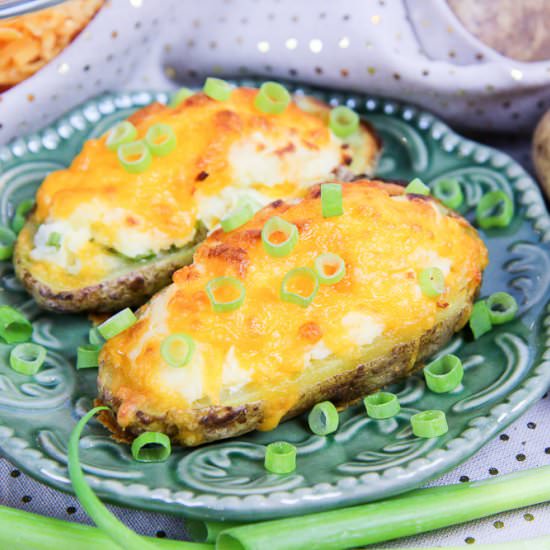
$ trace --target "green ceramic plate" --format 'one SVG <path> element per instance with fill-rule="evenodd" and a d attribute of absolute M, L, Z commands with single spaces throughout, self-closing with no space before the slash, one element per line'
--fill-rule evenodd
<path fill-rule="evenodd" d="M 520 318 L 473 342 L 465 335 L 457 335 L 446 350 L 460 355 L 467 370 L 463 387 L 447 396 L 427 392 L 421 377 L 413 377 L 392 390 L 398 391 L 403 408 L 398 418 L 381 422 L 368 419 L 360 406 L 343 412 L 338 434 L 324 438 L 310 434 L 302 417 L 286 423 L 270 433 L 258 433 L 192 450 L 177 449 L 165 464 L 141 464 L 133 461 L 127 447 L 113 442 L 99 424 L 91 425 L 82 442 L 82 460 L 91 485 L 104 499 L 140 508 L 178 513 L 190 516 L 249 521 L 298 514 L 387 497 L 418 486 L 461 463 L 535 402 L 550 385 L 550 312 L 548 306 L 550 294 L 550 220 L 537 187 L 523 169 L 504 154 L 458 136 L 432 115 L 396 102 L 365 96 L 306 90 L 331 103 L 344 102 L 361 113 L 376 126 L 386 143 L 378 174 L 387 178 L 409 179 L 417 175 L 429 183 L 448 176 L 460 179 L 466 193 L 466 215 L 488 189 L 502 189 L 514 197 L 517 213 L 510 228 L 483 234 L 491 255 L 483 286 L 483 295 L 502 289 L 514 294 L 520 303 Z M 84 317 L 59 316 L 41 311 L 16 282 L 10 263 L 0 264 L 2 275 L 0 302 L 15 305 L 32 318 L 35 328 L 34 340 L 48 348 L 47 366 L 34 377 L 22 377 L 7 366 L 9 346 L 0 344 L 0 447 L 7 457 L 25 471 L 48 485 L 71 491 L 66 469 L 69 432 L 95 396 L 95 371 L 75 372 L 75 347 L 84 342 L 89 325 Z M 18 201 L 31 195 L 48 172 L 68 165 L 85 139 L 102 134 L 114 122 L 155 99 L 165 102 L 166 94 L 142 93 L 104 95 L 83 105 L 42 132 L 23 138 L 0 150 L 0 223 L 7 224 Z M 294 474 L 285 476 L 268 475 L 263 467 L 263 445 L 282 438 L 298 447 L 298 468 Z M 433 408 L 445 409 L 451 429 L 443 438 L 426 440 L 413 437 L 408 418 L 417 411 Z"/>

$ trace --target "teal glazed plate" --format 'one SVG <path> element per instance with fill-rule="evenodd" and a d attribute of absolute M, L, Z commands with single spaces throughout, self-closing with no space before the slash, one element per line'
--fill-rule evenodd
<path fill-rule="evenodd" d="M 285 423 L 272 432 L 255 433 L 189 450 L 176 449 L 165 463 L 149 464 L 134 462 L 127 446 L 116 443 L 96 420 L 84 431 L 81 456 L 88 480 L 96 492 L 106 500 L 138 508 L 175 513 L 193 517 L 249 521 L 296 515 L 385 498 L 415 488 L 459 465 L 539 399 L 550 385 L 550 219 L 536 184 L 522 168 L 503 153 L 460 137 L 434 116 L 405 104 L 375 97 L 294 87 L 297 93 L 309 93 L 334 105 L 342 102 L 355 109 L 376 127 L 385 145 L 378 169 L 379 177 L 408 180 L 417 175 L 430 185 L 442 178 L 456 177 L 464 187 L 465 204 L 461 212 L 472 220 L 473 209 L 484 192 L 499 188 L 513 197 L 517 211 L 509 228 L 481 233 L 490 251 L 490 265 L 484 276 L 482 295 L 502 290 L 512 293 L 521 305 L 518 318 L 473 342 L 466 332 L 456 335 L 445 350 L 461 357 L 466 370 L 463 386 L 449 394 L 438 395 L 427 391 L 421 376 L 413 376 L 391 389 L 399 394 L 403 409 L 396 418 L 384 421 L 370 420 L 359 405 L 342 412 L 338 433 L 327 437 L 312 436 L 303 417 Z M 41 310 L 16 281 L 10 262 L 0 263 L 1 276 L 0 303 L 19 307 L 34 323 L 34 341 L 48 348 L 46 366 L 34 377 L 23 376 L 8 368 L 9 345 L 0 344 L 0 449 L 8 459 L 37 479 L 60 490 L 71 491 L 67 470 L 67 441 L 76 421 L 89 409 L 96 394 L 96 371 L 75 371 L 75 349 L 85 342 L 90 324 L 85 317 L 56 315 Z M 166 102 L 167 93 L 138 92 L 103 95 L 82 105 L 39 133 L 16 140 L 0 150 L 0 224 L 9 224 L 15 205 L 32 196 L 47 173 L 68 166 L 86 139 L 101 135 L 118 120 L 154 100 Z M 281 476 L 269 474 L 263 468 L 264 445 L 275 440 L 287 440 L 298 448 L 298 468 L 293 474 Z M 446 411 L 450 431 L 438 439 L 414 438 L 409 425 L 410 416 L 419 411 L 436 408 Z M 237 84 L 257 86 L 259 82 L 246 80 Z"/>

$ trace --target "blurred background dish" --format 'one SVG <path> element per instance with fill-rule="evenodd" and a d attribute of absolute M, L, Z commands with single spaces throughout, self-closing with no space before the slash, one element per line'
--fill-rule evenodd
<path fill-rule="evenodd" d="M 0 90 L 4 90 L 20 82 L 33 74 L 60 53 L 89 22 L 102 5 L 105 0 L 71 0 L 34 12 L 26 13 L 0 21 Z M 12 2 L 12 11 L 16 12 L 17 8 L 30 10 L 29 2 Z M 43 2 L 39 4 L 51 4 L 51 2 Z M 8 9 L 4 13 L 11 13 Z"/>
<path fill-rule="evenodd" d="M 166 10 L 174 0 L 165 0 L 161 3 L 147 0 L 69 0 L 36 12 L 29 11 L 46 3 L 36 1 L 20 3 L 0 3 L 0 18 L 16 9 L 23 15 L 7 19 L 0 19 L 0 29 L 16 21 L 41 21 L 36 28 L 30 24 L 37 36 L 8 27 L 7 36 L 9 40 L 24 38 L 32 39 L 34 53 L 23 53 L 19 44 L 9 45 L 0 31 L 0 75 L 2 66 L 14 68 L 13 55 L 17 58 L 19 67 L 26 67 L 16 75 L 12 72 L 0 86 L 12 86 L 0 93 L 0 144 L 7 143 L 26 134 L 39 130 L 58 118 L 70 108 L 106 91 L 121 89 L 143 63 L 153 43 L 160 37 L 161 20 L 166 17 Z M 40 35 L 40 27 L 44 30 L 45 22 L 53 28 L 62 28 L 62 36 Z M 72 121 L 77 129 L 87 123 L 81 119 Z M 12 52 L 9 57 L 1 50 L 5 45 Z M 87 113 L 93 120 L 97 114 Z M 55 10 L 56 15 L 46 15 Z"/>

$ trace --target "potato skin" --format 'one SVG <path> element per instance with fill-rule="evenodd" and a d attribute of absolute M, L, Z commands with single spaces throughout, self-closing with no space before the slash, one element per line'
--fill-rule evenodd
<path fill-rule="evenodd" d="M 139 265 L 135 270 L 121 273 L 94 285 L 71 290 L 56 290 L 32 274 L 31 263 L 28 257 L 30 252 L 18 239 L 14 252 L 13 261 L 16 275 L 26 289 L 41 307 L 61 313 L 78 313 L 87 311 L 102 312 L 113 312 L 125 307 L 138 307 L 150 296 L 170 283 L 172 274 L 183 265 L 190 263 L 198 242 L 204 238 L 206 232 L 203 227 L 199 232 L 194 242 L 182 249 L 169 254 L 157 260 Z M 32 226 L 36 225 L 31 216 L 27 223 Z"/>
<path fill-rule="evenodd" d="M 386 356 L 362 364 L 309 387 L 300 397 L 297 403 L 285 416 L 282 421 L 298 416 L 320 401 L 330 400 L 339 408 L 345 408 L 368 394 L 376 391 L 389 384 L 404 378 L 423 367 L 425 360 L 449 341 L 453 334 L 464 326 L 469 318 L 475 296 L 473 294 L 450 318 L 427 331 L 417 340 L 395 346 Z M 101 386 L 95 404 L 109 406 L 113 412 L 103 411 L 98 418 L 112 432 L 115 439 L 122 442 L 130 442 L 144 431 L 160 431 L 170 436 L 173 442 L 185 446 L 195 446 L 213 441 L 234 437 L 253 431 L 259 427 L 264 417 L 264 402 L 258 401 L 235 407 L 225 406 L 210 407 L 180 414 L 174 411 L 159 417 L 153 417 L 141 411 L 136 412 L 136 421 L 123 430 L 114 419 L 121 402 Z"/>
<path fill-rule="evenodd" d="M 550 109 L 540 120 L 536 128 L 533 138 L 532 154 L 534 165 L 544 193 L 549 200 L 550 198 Z"/>
<path fill-rule="evenodd" d="M 277 423 L 301 414 L 317 402 L 328 400 L 342 408 L 422 367 L 424 361 L 449 341 L 452 335 L 466 324 L 481 283 L 481 276 L 487 261 L 485 246 L 468 222 L 430 197 L 405 194 L 402 185 L 366 180 L 343 185 L 349 212 L 339 223 L 342 233 L 321 218 L 317 234 L 312 229 L 319 213 L 320 187 L 311 188 L 302 203 L 292 206 L 278 200 L 266 207 L 239 233 L 228 235 L 213 233 L 195 254 L 195 264 L 175 275 L 174 284 L 141 310 L 136 326 L 105 347 L 100 358 L 98 402 L 112 407 L 101 420 L 121 441 L 130 441 L 145 430 L 166 432 L 175 443 L 191 446 L 240 435 L 256 429 L 272 429 Z M 300 370 L 297 378 L 265 375 L 250 395 L 236 392 L 229 400 L 194 402 L 181 401 L 160 383 L 152 383 L 158 345 L 156 328 L 152 329 L 147 319 L 154 317 L 157 324 L 166 313 L 174 321 L 180 312 L 186 323 L 201 324 L 200 315 L 210 316 L 201 306 L 202 278 L 208 279 L 221 261 L 245 280 L 249 263 L 255 266 L 254 274 L 263 273 L 259 288 L 272 287 L 271 262 L 254 243 L 263 222 L 276 213 L 294 222 L 306 236 L 288 265 L 300 264 L 310 248 L 332 247 L 332 239 L 342 245 L 351 277 L 357 276 L 354 267 L 372 268 L 378 279 L 391 271 L 391 265 L 383 264 L 381 253 L 386 253 L 400 270 L 419 265 L 414 259 L 399 264 L 402 254 L 424 249 L 436 233 L 447 229 L 444 247 L 453 247 L 450 257 L 464 267 L 450 275 L 448 296 L 428 306 L 436 315 L 431 322 L 421 308 L 418 317 L 409 317 L 409 326 L 416 326 L 413 331 L 399 328 L 407 323 L 401 312 L 409 306 L 398 299 L 392 303 L 383 293 L 396 287 L 391 278 L 381 286 L 381 308 L 389 308 L 391 330 L 372 345 L 358 343 L 359 354 L 317 357 L 314 368 Z M 324 332 L 343 330 L 340 324 L 327 325 L 319 310 L 306 313 L 277 310 L 276 294 L 256 294 L 252 285 L 246 295 L 265 300 L 272 322 L 275 315 L 288 314 L 295 322 L 288 320 L 286 346 L 293 334 L 297 335 L 291 347 L 284 349 L 299 357 L 308 346 L 301 341 L 317 342 Z M 266 332 L 261 323 L 247 323 L 256 302 L 251 299 L 248 310 L 228 331 L 233 346 L 241 340 L 258 342 Z M 342 305 L 348 286 L 324 295 L 325 302 L 317 302 L 320 308 L 328 307 L 333 299 L 349 313 L 363 299 L 362 286 L 351 287 L 350 301 Z M 374 247 L 362 264 L 352 253 L 352 242 Z M 407 271 L 398 287 L 414 289 L 415 273 Z M 287 391 L 280 391 L 281 400 L 271 398 L 290 380 L 291 400 L 286 400 Z M 402 214 L 402 225 L 393 223 L 395 212 Z M 218 320 L 220 332 L 230 324 L 228 320 Z M 179 325 L 171 324 L 171 331 L 186 331 Z M 429 231 L 417 237 L 424 222 Z M 317 332 L 302 329 L 305 325 L 318 328 Z M 405 215 L 409 203 L 412 217 Z M 379 294 L 375 293 L 372 304 L 376 304 Z M 367 207 L 370 218 L 362 217 Z M 363 234 L 362 226 L 373 232 Z M 208 335 L 215 329 L 208 325 Z M 372 229 L 378 218 L 381 224 Z M 364 240 L 353 240 L 365 234 Z M 404 291 L 407 301 L 411 295 Z M 352 220 L 361 220 L 356 226 Z"/>
<path fill-rule="evenodd" d="M 141 305 L 156 292 L 170 283 L 172 273 L 181 267 L 191 263 L 195 243 L 171 254 L 167 254 L 149 262 L 136 264 L 136 270 L 112 273 L 104 279 L 96 278 L 90 286 L 77 286 L 82 281 L 77 280 L 76 288 L 69 286 L 64 287 L 53 278 L 47 280 L 41 279 L 33 269 L 33 262 L 30 257 L 30 245 L 18 239 L 14 255 L 15 272 L 23 285 L 43 308 L 63 313 L 76 313 L 85 311 L 108 312 Z M 206 131 L 215 130 L 217 136 L 194 162 L 183 166 L 189 174 L 198 173 L 197 179 L 187 181 L 186 188 L 200 191 L 203 180 L 199 175 L 204 174 L 208 177 L 209 163 L 216 150 L 222 150 L 225 137 L 230 136 L 233 141 L 239 138 L 241 125 L 245 119 L 239 120 L 238 109 L 234 113 L 230 110 L 220 112 L 218 117 L 205 118 L 203 126 Z M 343 180 L 349 180 L 358 175 L 372 170 L 376 163 L 381 147 L 380 139 L 371 125 L 365 121 L 361 121 L 360 132 L 365 141 L 356 150 L 348 144 L 342 144 L 339 158 L 332 171 L 335 176 Z M 183 113 L 187 109 L 202 112 L 207 116 L 212 99 L 198 92 L 174 110 L 158 103 L 151 104 L 137 111 L 128 118 L 137 127 L 145 125 L 157 115 L 168 112 Z M 330 107 L 317 99 L 299 95 L 296 99 L 301 111 L 316 115 L 317 123 L 326 130 L 324 119 L 328 117 Z M 34 233 L 44 218 L 33 212 L 24 229 Z M 268 121 L 257 115 L 254 123 L 259 130 L 269 128 Z M 249 100 L 257 92 L 242 87 L 238 93 Z M 306 121 L 298 119 L 294 123 L 298 129 L 307 127 Z M 284 149 L 273 152 L 274 156 L 282 156 L 286 154 Z M 37 212 L 40 213 L 40 193 L 39 189 Z M 309 143 L 310 147 L 315 148 L 315 143 Z M 78 156 L 72 164 L 79 162 Z M 47 180 L 40 189 L 46 187 Z M 296 159 L 299 165 L 305 164 Z M 331 176 L 328 172 L 323 177 Z"/>

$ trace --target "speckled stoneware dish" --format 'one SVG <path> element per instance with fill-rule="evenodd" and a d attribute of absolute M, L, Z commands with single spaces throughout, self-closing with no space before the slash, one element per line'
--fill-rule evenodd
<path fill-rule="evenodd" d="M 502 289 L 514 294 L 520 304 L 520 315 L 514 322 L 500 326 L 474 343 L 467 334 L 458 334 L 444 351 L 459 354 L 467 370 L 463 387 L 448 395 L 429 393 L 418 375 L 391 389 L 399 394 L 403 408 L 397 418 L 382 422 L 368 419 L 359 405 L 341 413 L 341 427 L 335 435 L 324 438 L 310 434 L 303 417 L 287 422 L 271 433 L 259 433 L 190 450 L 176 449 L 166 463 L 146 464 L 134 462 L 126 446 L 115 443 L 97 422 L 89 426 L 83 439 L 81 457 L 91 485 L 104 499 L 135 507 L 217 519 L 254 520 L 300 514 L 387 497 L 418 486 L 461 463 L 527 409 L 547 390 L 550 382 L 550 219 L 536 185 L 521 167 L 504 154 L 458 136 L 437 118 L 409 106 L 378 98 L 316 90 L 304 90 L 332 103 L 347 103 L 376 125 L 386 145 L 377 173 L 382 177 L 408 179 L 418 175 L 431 184 L 440 178 L 453 176 L 461 181 L 466 197 L 463 213 L 471 219 L 473 207 L 485 191 L 500 188 L 515 198 L 516 216 L 509 228 L 482 233 L 490 252 L 490 264 L 484 279 L 483 296 Z M 3 262 L 0 301 L 20 308 L 34 321 L 34 340 L 48 348 L 47 365 L 33 378 L 17 374 L 7 366 L 10 346 L 0 344 L 0 447 L 13 463 L 44 483 L 70 492 L 66 465 L 68 436 L 78 418 L 88 409 L 95 394 L 95 371 L 75 371 L 75 348 L 85 342 L 89 324 L 83 317 L 53 315 L 40 310 L 15 280 L 11 265 Z M 143 92 L 105 95 L 83 105 L 41 132 L 22 138 L 0 150 L 0 223 L 8 224 L 15 204 L 32 194 L 48 172 L 68 165 L 86 138 L 99 135 L 134 109 L 155 100 L 166 101 L 168 95 Z M 298 469 L 289 476 L 268 475 L 263 466 L 264 445 L 275 440 L 288 440 L 298 447 Z M 443 438 L 425 440 L 412 436 L 408 420 L 414 412 L 434 408 L 446 411 L 450 430 Z"/>

